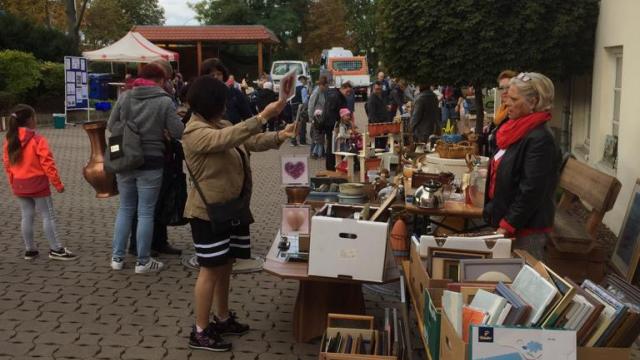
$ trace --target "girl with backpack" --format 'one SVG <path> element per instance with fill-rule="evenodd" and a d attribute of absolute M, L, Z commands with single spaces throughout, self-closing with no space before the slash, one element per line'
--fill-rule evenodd
<path fill-rule="evenodd" d="M 49 243 L 49 258 L 55 260 L 73 260 L 78 257 L 69 251 L 61 244 L 57 230 L 50 188 L 50 184 L 54 186 L 58 193 L 64 192 L 64 186 L 60 179 L 53 156 L 46 139 L 41 135 L 35 132 L 36 124 L 35 110 L 31 106 L 19 104 L 14 109 L 10 116 L 8 129 L 3 147 L 3 161 L 8 180 L 21 208 L 21 229 L 25 247 L 24 259 L 32 260 L 39 255 L 33 236 L 33 224 L 36 210 L 40 213 L 43 219 L 44 233 Z"/>

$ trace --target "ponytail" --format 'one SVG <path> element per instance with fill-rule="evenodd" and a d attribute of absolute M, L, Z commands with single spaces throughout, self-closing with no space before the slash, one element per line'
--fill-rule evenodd
<path fill-rule="evenodd" d="M 14 164 L 19 163 L 22 157 L 22 148 L 19 136 L 19 127 L 23 127 L 27 125 L 28 121 L 35 116 L 35 111 L 31 106 L 23 104 L 18 104 L 13 110 L 10 116 L 6 137 L 7 143 L 7 148 L 10 164 Z"/>

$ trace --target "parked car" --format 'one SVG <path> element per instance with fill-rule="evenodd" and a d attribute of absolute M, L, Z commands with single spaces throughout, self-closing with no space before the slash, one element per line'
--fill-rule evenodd
<path fill-rule="evenodd" d="M 371 83 L 367 61 L 364 56 L 352 56 L 348 57 L 328 57 L 325 69 L 321 69 L 321 73 L 327 75 L 331 86 L 338 87 L 343 83 L 349 81 L 352 85 L 356 96 L 359 96 L 366 101 L 369 87 Z"/>
<path fill-rule="evenodd" d="M 303 75 L 308 78 L 309 84 L 313 84 L 309 67 L 308 63 L 304 61 L 287 60 L 283 60 L 279 61 L 276 61 L 272 63 L 270 75 L 272 81 L 274 85 L 274 91 L 279 92 L 279 84 L 281 80 L 287 73 L 293 69 L 297 70 L 296 71 L 296 78 L 301 75 Z"/>

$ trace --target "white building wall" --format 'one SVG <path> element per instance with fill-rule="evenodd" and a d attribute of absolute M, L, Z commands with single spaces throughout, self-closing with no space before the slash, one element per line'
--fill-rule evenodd
<path fill-rule="evenodd" d="M 640 0 L 602 0 L 598 22 L 594 52 L 594 63 L 591 92 L 591 107 L 588 106 L 588 95 L 585 91 L 588 87 L 588 79 L 582 78 L 575 79 L 573 83 L 572 126 L 572 148 L 578 157 L 598 169 L 615 176 L 622 182 L 622 188 L 614 208 L 606 215 L 604 222 L 615 234 L 619 233 L 626 211 L 634 183 L 640 176 L 640 22 L 637 17 L 640 12 Z M 615 79 L 615 57 L 610 50 L 621 48 L 623 56 L 619 135 L 618 140 L 618 156 L 617 169 L 613 169 L 602 163 L 606 135 L 612 134 L 613 100 L 613 91 Z M 589 112 L 591 124 L 589 135 L 588 147 L 584 147 L 588 126 Z"/>

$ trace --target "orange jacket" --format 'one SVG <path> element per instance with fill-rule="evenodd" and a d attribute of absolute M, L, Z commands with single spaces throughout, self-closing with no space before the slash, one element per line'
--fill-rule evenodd
<path fill-rule="evenodd" d="M 41 197 L 51 195 L 49 184 L 52 184 L 58 191 L 62 190 L 64 186 L 60 179 L 51 150 L 45 137 L 38 134 L 32 129 L 21 127 L 18 132 L 22 148 L 22 157 L 18 164 L 10 164 L 8 152 L 8 143 L 6 140 L 3 145 L 3 162 L 8 179 L 13 191 L 16 196 L 33 197 Z"/>

